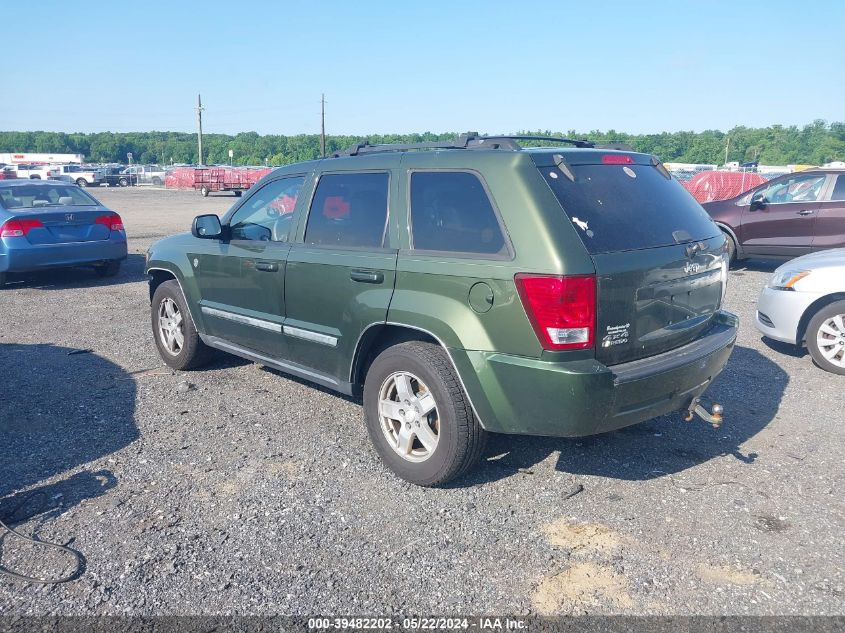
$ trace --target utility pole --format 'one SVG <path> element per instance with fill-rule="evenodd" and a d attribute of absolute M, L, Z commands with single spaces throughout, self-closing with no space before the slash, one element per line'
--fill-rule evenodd
<path fill-rule="evenodd" d="M 321 157 L 325 158 L 326 152 L 325 127 L 325 97 L 324 92 L 321 96 L 321 137 L 320 141 L 321 151 Z"/>
<path fill-rule="evenodd" d="M 201 95 L 198 94 L 198 104 L 196 109 L 198 118 L 198 166 L 203 164 L 202 129 L 202 113 L 204 109 L 202 105 L 201 99 Z"/>
<path fill-rule="evenodd" d="M 730 139 L 729 135 L 727 138 L 725 152 L 725 159 L 724 163 L 726 167 L 728 160 L 728 156 L 730 140 Z"/>

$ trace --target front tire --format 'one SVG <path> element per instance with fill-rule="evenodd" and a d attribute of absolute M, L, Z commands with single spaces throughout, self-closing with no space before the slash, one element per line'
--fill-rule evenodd
<path fill-rule="evenodd" d="M 127 179 L 125 178 L 121 178 L 118 180 L 118 184 L 120 187 L 124 187 L 128 186 L 129 183 Z"/>
<path fill-rule="evenodd" d="M 154 294 L 151 307 L 151 317 L 153 334 L 160 356 L 169 367 L 179 370 L 188 370 L 200 367 L 208 363 L 213 356 L 213 350 L 204 344 L 199 336 L 178 283 L 174 280 L 168 280 L 159 285 Z"/>
<path fill-rule="evenodd" d="M 208 187 L 203 186 L 202 188 L 201 186 L 200 192 L 203 197 L 208 197 L 210 191 Z"/>
<path fill-rule="evenodd" d="M 845 375 L 845 301 L 838 301 L 824 307 L 815 314 L 808 324 L 806 335 L 806 345 L 815 363 L 824 370 L 839 375 Z"/>
<path fill-rule="evenodd" d="M 726 243 L 729 262 L 729 266 L 733 266 L 737 260 L 736 250 L 737 252 L 737 246 L 734 240 L 730 234 L 724 231 L 723 232 L 726 239 Z"/>
<path fill-rule="evenodd" d="M 371 364 L 364 383 L 364 409 L 369 436 L 384 463 L 400 478 L 419 486 L 434 486 L 443 484 L 466 472 L 478 462 L 486 442 L 487 435 L 478 422 L 451 362 L 443 349 L 435 344 L 414 341 L 396 345 L 381 352 Z"/>

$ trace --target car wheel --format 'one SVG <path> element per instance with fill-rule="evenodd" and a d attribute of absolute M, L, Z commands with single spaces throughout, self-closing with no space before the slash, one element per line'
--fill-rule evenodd
<path fill-rule="evenodd" d="M 234 196 L 237 197 L 241 197 L 242 195 L 242 191 L 238 190 L 235 190 L 234 192 Z"/>
<path fill-rule="evenodd" d="M 161 179 L 158 177 L 153 177 L 152 180 L 152 184 L 156 186 L 160 186 L 162 183 Z"/>
<path fill-rule="evenodd" d="M 806 334 L 806 341 L 807 347 L 815 363 L 821 368 L 834 374 L 845 375 L 845 301 L 838 301 L 824 307 L 816 313 L 809 323 Z"/>
<path fill-rule="evenodd" d="M 160 356 L 168 366 L 178 370 L 187 370 L 197 368 L 207 363 L 213 357 L 213 350 L 202 342 L 193 322 L 184 297 L 178 284 L 174 279 L 159 285 L 154 294 L 151 309 L 152 326 L 153 334 Z"/>
<path fill-rule="evenodd" d="M 120 178 L 118 181 L 118 185 L 121 187 L 125 187 L 129 184 L 127 179 L 125 178 Z"/>
<path fill-rule="evenodd" d="M 86 180 L 82 178 L 78 178 L 76 181 L 76 184 L 81 187 L 86 187 L 88 184 Z"/>
<path fill-rule="evenodd" d="M 420 486 L 433 486 L 445 483 L 469 470 L 481 457 L 487 435 L 478 423 L 451 362 L 443 349 L 433 344 L 421 342 L 407 342 L 388 348 L 376 357 L 368 370 L 364 387 L 364 409 L 369 436 L 383 461 L 400 478 Z"/>
<path fill-rule="evenodd" d="M 121 266 L 121 261 L 115 260 L 108 262 L 105 264 L 95 266 L 94 269 L 96 273 L 99 277 L 112 277 L 117 275 Z"/>
<path fill-rule="evenodd" d="M 200 190 L 201 195 L 204 197 L 208 197 L 210 191 L 208 187 L 203 186 Z"/>

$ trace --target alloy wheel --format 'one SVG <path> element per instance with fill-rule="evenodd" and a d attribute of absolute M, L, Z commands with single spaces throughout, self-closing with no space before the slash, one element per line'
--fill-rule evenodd
<path fill-rule="evenodd" d="M 841 368 L 845 368 L 845 315 L 840 314 L 832 316 L 825 320 L 818 329 L 816 335 L 816 342 L 819 350 L 824 358 L 832 364 Z"/>
<path fill-rule="evenodd" d="M 380 388 L 378 409 L 381 429 L 389 444 L 397 454 L 407 461 L 419 463 L 428 460 L 434 453 L 440 440 L 440 419 L 435 400 L 431 392 L 420 378 L 409 372 L 396 372 L 387 377 Z"/>
<path fill-rule="evenodd" d="M 176 356 L 181 352 L 184 345 L 184 330 L 183 317 L 178 305 L 174 300 L 169 297 L 165 297 L 159 305 L 158 316 L 158 328 L 160 340 L 166 351 L 171 355 Z"/>

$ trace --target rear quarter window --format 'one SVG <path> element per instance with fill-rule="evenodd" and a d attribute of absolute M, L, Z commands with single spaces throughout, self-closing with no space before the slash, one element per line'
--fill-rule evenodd
<path fill-rule="evenodd" d="M 571 180 L 556 166 L 539 167 L 541 173 L 575 227 L 590 254 L 661 247 L 691 240 L 702 240 L 718 236 L 719 229 L 704 210 L 677 180 L 667 178 L 653 165 L 588 165 L 575 165 L 570 168 L 575 180 Z"/>
<path fill-rule="evenodd" d="M 411 233 L 413 249 L 483 255 L 490 255 L 498 257 L 509 256 L 507 242 L 495 211 L 485 188 L 478 176 L 470 172 L 439 172 L 412 172 L 410 181 Z"/>

